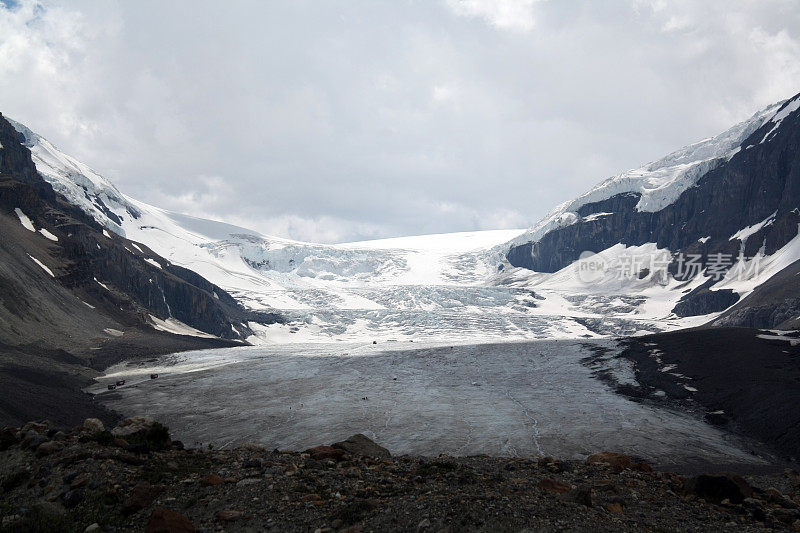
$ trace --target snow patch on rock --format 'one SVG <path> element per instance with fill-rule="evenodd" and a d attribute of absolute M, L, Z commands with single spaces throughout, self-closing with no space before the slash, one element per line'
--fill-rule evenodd
<path fill-rule="evenodd" d="M 53 271 L 42 262 L 29 254 L 27 254 L 29 258 L 33 261 L 40 267 L 48 274 L 52 277 L 55 278 Z"/>
<path fill-rule="evenodd" d="M 15 212 L 19 219 L 21 224 L 27 229 L 32 232 L 37 232 L 32 222 L 28 216 L 19 208 L 15 208 Z"/>

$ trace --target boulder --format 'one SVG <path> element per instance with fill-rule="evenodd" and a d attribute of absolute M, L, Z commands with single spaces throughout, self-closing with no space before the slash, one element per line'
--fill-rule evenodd
<path fill-rule="evenodd" d="M 586 464 L 608 464 L 615 470 L 620 471 L 630 467 L 631 465 L 631 460 L 629 456 L 621 453 L 607 451 L 603 451 L 590 455 L 586 460 Z"/>
<path fill-rule="evenodd" d="M 105 431 L 105 427 L 104 423 L 100 420 L 96 418 L 87 418 L 84 422 L 82 427 L 86 432 L 93 433 L 97 433 Z"/>
<path fill-rule="evenodd" d="M 743 478 L 735 474 L 724 473 L 720 474 L 702 474 L 691 477 L 685 480 L 683 484 L 683 490 L 688 494 L 693 494 L 710 502 L 719 503 L 726 499 L 735 504 L 741 503 L 746 499 L 752 496 L 753 490 Z"/>
<path fill-rule="evenodd" d="M 48 441 L 47 437 L 39 433 L 34 430 L 27 430 L 24 434 L 21 444 L 21 448 L 28 448 L 34 450 L 44 443 Z"/>
<path fill-rule="evenodd" d="M 177 512 L 164 508 L 155 508 L 151 514 L 145 529 L 145 533 L 195 533 L 196 529 L 190 520 L 185 516 Z"/>
<path fill-rule="evenodd" d="M 35 431 L 35 432 L 43 435 L 47 433 L 50 429 L 50 424 L 47 420 L 42 422 L 29 422 L 24 425 L 21 429 L 22 433 L 26 433 L 29 431 Z"/>
<path fill-rule="evenodd" d="M 165 449 L 170 443 L 169 433 L 167 428 L 150 417 L 138 416 L 123 419 L 111 432 L 112 436 L 124 439 L 132 445 L 137 444 L 142 444 L 157 449 Z"/>
<path fill-rule="evenodd" d="M 333 448 L 341 449 L 353 455 L 356 455 L 383 459 L 391 457 L 391 453 L 385 448 L 377 444 L 363 434 L 356 434 L 343 441 L 332 444 Z"/>
<path fill-rule="evenodd" d="M 133 488 L 129 497 L 123 504 L 121 509 L 123 514 L 132 514 L 141 510 L 150 505 L 161 492 L 160 488 L 151 486 L 148 482 L 143 481 L 136 484 Z"/>
<path fill-rule="evenodd" d="M 345 453 L 346 453 L 344 449 L 331 446 L 319 446 L 306 450 L 312 459 L 319 461 L 331 459 L 332 460 L 337 461 L 341 460 Z"/>
<path fill-rule="evenodd" d="M 49 455 L 58 451 L 63 448 L 63 444 L 59 442 L 55 441 L 48 441 L 39 445 L 36 450 L 36 457 L 43 457 Z"/>
<path fill-rule="evenodd" d="M 150 417 L 138 416 L 123 419 L 111 432 L 113 436 L 121 438 L 126 438 L 133 435 L 137 435 L 141 433 L 145 433 L 154 427 L 156 421 Z"/>

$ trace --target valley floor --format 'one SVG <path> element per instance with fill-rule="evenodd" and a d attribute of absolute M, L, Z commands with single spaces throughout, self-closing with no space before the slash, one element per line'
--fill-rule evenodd
<path fill-rule="evenodd" d="M 640 389 L 635 361 L 620 356 L 622 348 L 616 340 L 556 340 L 474 345 L 425 345 L 413 342 L 296 344 L 199 351 L 165 356 L 154 362 L 133 362 L 116 365 L 91 389 L 103 404 L 126 415 L 145 414 L 165 422 L 186 444 L 229 448 L 245 442 L 259 442 L 270 448 L 299 450 L 327 441 L 333 442 L 354 433 L 364 433 L 397 454 L 462 456 L 478 454 L 513 457 L 540 456 L 580 459 L 599 449 L 619 450 L 662 467 L 696 471 L 714 464 L 742 470 L 765 469 L 777 462 L 770 449 L 747 437 L 750 433 L 707 423 L 702 405 L 672 401 L 676 388 L 683 392 L 680 400 L 692 395 L 689 377 L 684 376 L 678 386 L 651 387 L 652 398 L 633 396 L 630 391 Z M 105 384 L 123 378 L 127 385 L 109 393 Z M 156 381 L 148 378 L 153 372 L 160 376 Z"/>

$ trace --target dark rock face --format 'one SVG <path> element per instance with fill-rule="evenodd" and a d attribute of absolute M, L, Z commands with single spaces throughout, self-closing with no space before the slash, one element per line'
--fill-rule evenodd
<path fill-rule="evenodd" d="M 726 289 L 715 291 L 708 290 L 714 280 L 709 279 L 709 281 L 683 297 L 672 310 L 676 315 L 682 317 L 703 315 L 723 311 L 734 304 L 739 300 L 739 295 L 731 289 Z"/>
<path fill-rule="evenodd" d="M 712 322 L 713 326 L 736 326 L 791 330 L 800 328 L 800 260 L 784 269 L 757 288 L 745 299 Z"/>
<path fill-rule="evenodd" d="M 654 242 L 661 248 L 667 248 L 674 253 L 699 254 L 705 264 L 710 254 L 725 254 L 735 258 L 741 252 L 750 257 L 763 247 L 766 254 L 772 254 L 798 235 L 800 228 L 800 111 L 795 111 L 783 120 L 780 127 L 765 141 L 761 142 L 773 127 L 773 123 L 765 124 L 742 143 L 740 151 L 728 161 L 720 161 L 692 187 L 683 192 L 674 203 L 657 212 L 641 212 L 634 209 L 640 195 L 631 193 L 620 194 L 606 200 L 582 206 L 577 212 L 582 218 L 576 223 L 547 233 L 538 241 L 512 247 L 507 254 L 508 261 L 514 266 L 542 272 L 554 272 L 576 261 L 583 251 L 599 252 L 619 243 L 631 246 Z M 693 314 L 707 309 L 717 310 L 725 303 L 736 303 L 731 296 L 712 296 L 698 294 L 681 306 L 679 312 Z M 741 229 L 764 221 L 771 217 L 772 221 L 742 241 L 730 238 Z M 586 221 L 586 216 L 595 213 L 612 213 Z M 675 273 L 678 266 L 674 260 L 669 271 Z M 704 243 L 698 239 L 709 237 Z"/>
<path fill-rule="evenodd" d="M 628 339 L 626 348 L 621 355 L 632 363 L 638 385 L 635 390 L 619 388 L 619 392 L 639 401 L 643 399 L 671 408 L 698 407 L 715 418 L 706 419 L 729 431 L 766 444 L 780 456 L 794 461 L 800 456 L 800 344 L 792 345 L 789 341 L 770 338 L 764 330 L 726 327 L 687 329 Z M 661 371 L 668 365 L 674 369 L 669 372 Z M 686 384 L 697 390 L 687 391 Z M 654 357 L 654 344 L 659 353 Z"/>
<path fill-rule="evenodd" d="M 57 194 L 37 173 L 28 148 L 20 143 L 20 135 L 0 114 L 0 212 L 8 216 L 4 219 L 11 226 L 6 233 L 16 232 L 16 238 L 8 238 L 5 261 L 9 267 L 18 256 L 24 264 L 29 260 L 11 248 L 21 244 L 20 240 L 30 241 L 29 254 L 49 265 L 59 286 L 123 324 L 148 324 L 150 314 L 161 319 L 173 318 L 200 330 L 225 339 L 239 339 L 251 333 L 246 324 L 250 320 L 267 323 L 280 320 L 279 316 L 267 313 L 251 313 L 242 308 L 228 293 L 191 271 L 171 264 L 142 245 L 138 245 L 143 251 L 139 252 L 123 237 L 103 232 L 103 228 L 89 216 Z M 6 300 L 12 302 L 10 312 L 16 319 L 27 320 L 26 313 L 32 313 L 31 296 L 23 279 L 13 280 L 0 276 L 0 291 Z M 44 228 L 57 237 L 57 242 L 46 241 L 41 235 L 20 230 L 15 208 L 20 208 L 33 221 L 36 228 Z M 25 339 L 6 336 L 0 327 L 1 340 L 14 344 Z M 157 268 L 146 260 L 154 260 L 162 266 Z M 56 287 L 47 287 L 44 292 L 59 291 Z"/>

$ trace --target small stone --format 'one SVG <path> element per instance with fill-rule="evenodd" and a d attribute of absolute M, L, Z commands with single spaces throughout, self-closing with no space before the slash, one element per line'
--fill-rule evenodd
<path fill-rule="evenodd" d="M 345 453 L 345 450 L 329 446 L 318 446 L 305 451 L 307 452 L 312 459 L 319 461 L 329 459 L 338 461 L 341 460 Z"/>
<path fill-rule="evenodd" d="M 242 512 L 233 510 L 224 510 L 216 513 L 217 519 L 223 521 L 235 521 L 242 517 Z"/>
<path fill-rule="evenodd" d="M 780 506 L 787 509 L 796 509 L 800 508 L 800 506 L 790 498 L 780 492 L 776 489 L 771 487 L 766 490 L 765 493 L 769 502 Z"/>
<path fill-rule="evenodd" d="M 83 490 L 81 489 L 75 489 L 67 491 L 63 494 L 62 499 L 64 506 L 68 508 L 71 508 L 76 506 L 82 502 L 84 497 Z"/>
<path fill-rule="evenodd" d="M 203 486 L 214 486 L 223 484 L 225 482 L 223 478 L 216 474 L 209 474 L 203 478 L 200 483 Z"/>
<path fill-rule="evenodd" d="M 89 483 L 90 478 L 88 474 L 82 474 L 73 478 L 73 479 L 70 483 L 70 488 L 74 489 L 83 487 Z"/>
<path fill-rule="evenodd" d="M 589 507 L 593 507 L 591 487 L 585 486 L 580 486 L 561 496 L 566 501 L 580 504 Z"/>
<path fill-rule="evenodd" d="M 268 449 L 264 445 L 256 443 L 244 443 L 236 447 L 237 449 L 241 450 L 257 452 L 264 452 Z"/>
<path fill-rule="evenodd" d="M 128 499 L 123 504 L 121 509 L 124 514 L 131 514 L 140 511 L 152 503 L 161 491 L 160 488 L 151 486 L 148 482 L 143 481 L 138 483 L 134 486 Z"/>
<path fill-rule="evenodd" d="M 37 448 L 42 444 L 48 441 L 46 437 L 30 429 L 25 435 L 23 439 L 21 444 L 22 448 L 27 448 L 31 450 L 35 450 Z"/>
<path fill-rule="evenodd" d="M 623 512 L 623 508 L 621 504 L 619 503 L 608 503 L 605 507 L 609 512 L 619 514 Z"/>
<path fill-rule="evenodd" d="M 262 466 L 262 462 L 261 460 L 256 458 L 257 459 L 250 459 L 243 462 L 243 468 L 261 468 Z"/>
<path fill-rule="evenodd" d="M 180 513 L 164 508 L 155 508 L 151 514 L 145 529 L 145 533 L 195 533 L 196 529 L 190 520 Z"/>
<path fill-rule="evenodd" d="M 47 456 L 59 451 L 63 448 L 63 444 L 61 442 L 53 441 L 49 441 L 41 444 L 37 447 L 36 452 L 36 457 L 42 457 Z"/>
<path fill-rule="evenodd" d="M 12 526 L 17 523 L 21 521 L 22 519 L 21 515 L 17 514 L 8 515 L 3 517 L 0 523 L 4 529 Z"/>
<path fill-rule="evenodd" d="M 562 482 L 549 478 L 544 478 L 539 482 L 538 486 L 546 491 L 559 494 L 563 494 L 569 492 L 572 488 L 571 486 Z"/>
<path fill-rule="evenodd" d="M 85 528 L 84 533 L 96 533 L 102 530 L 99 524 L 95 522 Z"/>
<path fill-rule="evenodd" d="M 315 493 L 310 493 L 312 494 L 307 494 L 301 497 L 300 501 L 306 502 L 319 501 L 322 499 L 320 495 Z"/>
<path fill-rule="evenodd" d="M 773 517 L 778 521 L 782 523 L 787 526 L 792 524 L 797 517 L 797 513 L 792 510 L 786 509 L 775 509 L 773 512 Z"/>
<path fill-rule="evenodd" d="M 629 456 L 621 453 L 603 451 L 590 455 L 586 460 L 586 464 L 609 464 L 614 470 L 619 471 L 623 470 L 631 466 L 631 460 Z"/>
<path fill-rule="evenodd" d="M 417 524 L 417 531 L 422 531 L 430 527 L 431 523 L 430 523 L 429 519 L 425 518 Z"/>

